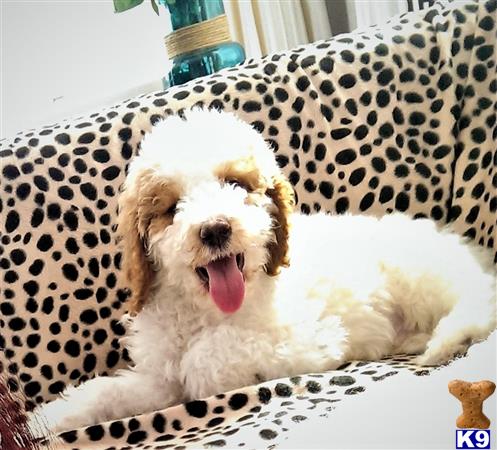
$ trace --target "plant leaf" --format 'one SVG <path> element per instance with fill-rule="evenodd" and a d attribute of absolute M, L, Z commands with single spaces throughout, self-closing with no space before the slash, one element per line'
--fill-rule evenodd
<path fill-rule="evenodd" d="M 144 1 L 142 0 L 113 0 L 115 13 L 119 13 L 128 10 L 139 5 Z"/>
<path fill-rule="evenodd" d="M 156 4 L 155 0 L 150 0 L 151 2 L 152 7 L 157 15 L 159 15 L 159 9 L 157 3 Z"/>

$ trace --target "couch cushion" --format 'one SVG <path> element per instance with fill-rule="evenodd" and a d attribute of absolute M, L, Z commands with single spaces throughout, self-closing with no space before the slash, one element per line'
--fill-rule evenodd
<path fill-rule="evenodd" d="M 495 232 L 497 200 L 495 117 L 495 0 L 446 7 L 439 4 L 428 11 L 394 18 L 384 27 L 367 29 L 277 54 L 162 92 L 140 96 L 91 115 L 18 134 L 14 139 L 1 141 L 1 252 L 2 282 L 0 347 L 5 350 L 0 359 L 13 389 L 20 385 L 30 400 L 36 403 L 53 398 L 68 383 L 78 383 L 97 374 L 107 374 L 127 364 L 119 339 L 125 331 L 118 321 L 124 311 L 127 294 L 120 272 L 120 254 L 115 235 L 117 197 L 130 160 L 138 150 L 141 139 L 157 120 L 194 105 L 232 110 L 263 133 L 296 190 L 299 209 L 306 214 L 320 210 L 335 213 L 349 212 L 382 215 L 397 210 L 418 217 L 428 216 L 442 224 L 452 220 L 457 231 L 496 251 Z"/>

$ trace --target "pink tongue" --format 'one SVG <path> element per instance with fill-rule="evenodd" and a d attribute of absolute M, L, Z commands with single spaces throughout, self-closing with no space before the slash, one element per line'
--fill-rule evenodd
<path fill-rule="evenodd" d="M 214 301 L 223 313 L 233 313 L 240 308 L 244 298 L 245 288 L 243 275 L 238 268 L 235 255 L 210 262 L 206 267 L 209 277 L 209 292 Z"/>

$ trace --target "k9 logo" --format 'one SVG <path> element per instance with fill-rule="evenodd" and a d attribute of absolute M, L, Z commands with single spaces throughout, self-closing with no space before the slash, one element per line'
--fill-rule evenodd
<path fill-rule="evenodd" d="M 456 432 L 456 449 L 490 449 L 490 430 L 462 429 L 457 429 Z"/>

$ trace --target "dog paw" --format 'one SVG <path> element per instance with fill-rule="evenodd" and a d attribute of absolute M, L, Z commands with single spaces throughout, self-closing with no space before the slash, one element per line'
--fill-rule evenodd
<path fill-rule="evenodd" d="M 439 342 L 437 341 L 430 341 L 425 352 L 417 357 L 415 361 L 417 364 L 425 366 L 437 366 L 446 364 L 455 359 L 465 356 L 472 341 L 471 339 L 465 339 L 464 341 L 455 343 L 448 340 Z"/>
<path fill-rule="evenodd" d="M 80 414 L 76 414 L 71 410 L 68 402 L 63 399 L 58 399 L 41 406 L 29 414 L 29 428 L 35 437 L 46 437 L 51 434 L 57 434 L 61 432 L 76 429 L 86 425 L 87 418 Z"/>
<path fill-rule="evenodd" d="M 28 418 L 27 427 L 30 433 L 34 438 L 43 440 L 46 439 L 50 439 L 56 434 L 60 431 L 62 431 L 56 422 L 51 419 L 48 419 L 46 415 L 42 410 L 42 408 L 39 408 L 34 411 L 27 414 Z"/>

